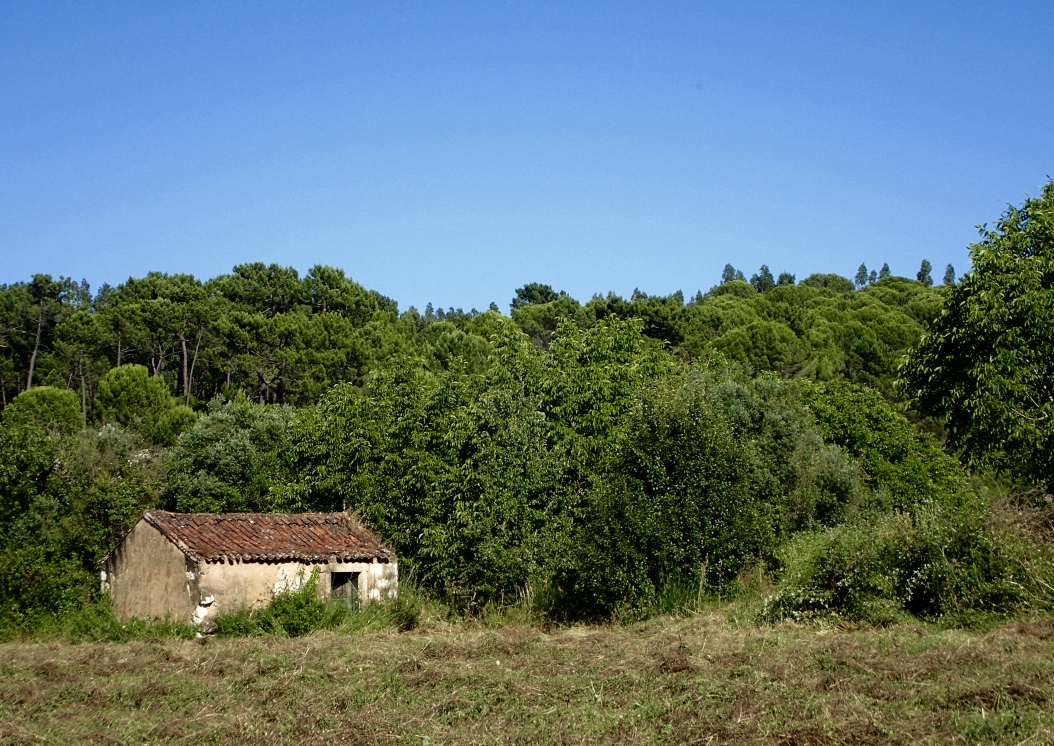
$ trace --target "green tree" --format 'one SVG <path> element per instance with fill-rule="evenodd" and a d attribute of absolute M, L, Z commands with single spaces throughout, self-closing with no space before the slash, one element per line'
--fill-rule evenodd
<path fill-rule="evenodd" d="M 118 424 L 138 432 L 149 439 L 155 427 L 176 404 L 164 380 L 159 376 L 151 376 L 145 365 L 127 364 L 110 370 L 99 383 L 96 401 L 100 416 L 105 422 Z"/>
<path fill-rule="evenodd" d="M 828 289 L 841 293 L 850 293 L 854 288 L 853 282 L 837 274 L 830 274 L 816 273 L 804 279 L 798 284 L 808 287 L 814 287 Z"/>
<path fill-rule="evenodd" d="M 883 263 L 882 267 L 879 272 L 878 277 L 880 280 L 890 276 L 891 272 L 888 263 Z"/>
<path fill-rule="evenodd" d="M 31 426 L 62 434 L 71 434 L 82 428 L 81 408 L 76 394 L 70 390 L 47 386 L 37 386 L 18 395 L 3 411 L 3 421 L 6 426 Z"/>
<path fill-rule="evenodd" d="M 931 275 L 932 266 L 929 261 L 924 259 L 921 264 L 919 272 L 917 274 L 917 281 L 921 284 L 927 287 L 931 287 L 933 283 Z"/>
<path fill-rule="evenodd" d="M 945 271 L 943 281 L 943 286 L 950 286 L 955 285 L 956 281 L 956 277 L 954 267 L 950 264 L 948 264 Z"/>
<path fill-rule="evenodd" d="M 952 443 L 971 461 L 989 464 L 1047 489 L 1054 488 L 1054 182 L 1046 182 L 1039 197 L 1027 199 L 1021 207 L 1009 207 L 992 230 L 981 228 L 981 241 L 970 246 L 972 268 L 950 291 L 943 309 L 903 370 L 906 386 L 924 410 L 946 418 Z"/>
<path fill-rule="evenodd" d="M 100 315 L 87 309 L 80 309 L 71 314 L 59 324 L 56 330 L 54 345 L 54 357 L 63 363 L 68 372 L 66 376 L 67 380 L 76 381 L 80 391 L 80 398 L 82 427 L 87 427 L 90 402 L 97 382 L 108 368 L 106 352 L 111 340 L 109 333 Z"/>
<path fill-rule="evenodd" d="M 554 301 L 567 294 L 563 292 L 557 293 L 550 285 L 539 283 L 527 283 L 526 285 L 516 290 L 516 294 L 511 303 L 511 307 L 515 309 L 530 305 L 546 304 Z"/>
<path fill-rule="evenodd" d="M 868 272 L 866 264 L 862 263 L 859 267 L 855 276 L 855 285 L 858 287 L 862 287 L 867 284 L 868 276 Z"/>
<path fill-rule="evenodd" d="M 759 293 L 766 293 L 777 285 L 767 265 L 762 265 L 758 274 L 752 275 L 750 282 Z"/>
<path fill-rule="evenodd" d="M 270 497 L 271 487 L 289 480 L 287 458 L 290 442 L 287 432 L 292 413 L 290 408 L 258 405 L 245 400 L 228 401 L 218 397 L 208 404 L 207 412 L 183 433 L 167 457 L 167 482 L 162 496 L 167 509 L 184 512 L 267 512 L 284 507 Z"/>

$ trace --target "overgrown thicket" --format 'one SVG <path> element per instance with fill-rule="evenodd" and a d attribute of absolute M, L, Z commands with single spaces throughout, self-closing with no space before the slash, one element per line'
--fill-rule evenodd
<path fill-rule="evenodd" d="M 766 267 L 748 283 L 729 266 L 721 284 L 696 298 L 600 295 L 584 304 L 539 283 L 518 289 L 510 314 L 411 309 L 399 315 L 394 303 L 329 268 L 315 267 L 303 279 L 292 269 L 247 264 L 211 281 L 154 274 L 90 296 L 87 286 L 42 275 L 0 291 L 2 424 L 0 428 L 0 624 L 10 635 L 107 614 L 97 603 L 97 565 L 146 507 L 185 511 L 354 511 L 394 547 L 418 588 L 458 612 L 473 614 L 515 605 L 552 620 L 632 618 L 676 606 L 675 598 L 735 593 L 749 577 L 771 585 L 761 613 L 768 619 L 838 617 L 883 622 L 909 616 L 967 622 L 988 615 L 1049 609 L 1054 599 L 1047 482 L 973 480 L 939 442 L 947 424 L 961 449 L 976 441 L 941 403 L 927 360 L 935 360 L 992 261 L 985 259 L 955 287 L 861 271 L 855 283 L 833 275 L 774 279 Z M 1009 239 L 1047 214 L 1031 203 L 984 238 L 985 257 L 1007 242 L 1026 258 L 1052 256 Z M 1046 390 L 1045 359 L 1033 351 L 1014 395 Z M 1025 282 L 1038 319 L 1054 281 L 1043 263 Z M 278 616 L 231 617 L 227 626 L 272 631 L 284 624 Z M 898 363 L 921 341 L 905 387 L 898 384 Z M 1049 437 L 1043 402 L 1026 431 Z M 1013 464 L 1014 452 L 990 447 L 987 465 Z M 296 613 L 328 619 L 330 612 L 305 606 Z M 929 408 L 914 412 L 909 395 Z"/>

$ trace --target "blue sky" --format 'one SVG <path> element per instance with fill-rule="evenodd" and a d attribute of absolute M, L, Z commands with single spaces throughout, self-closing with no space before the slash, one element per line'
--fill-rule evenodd
<path fill-rule="evenodd" d="M 0 2 L 0 284 L 21 281 L 40 271 L 113 284 L 155 270 L 213 277 L 242 262 L 338 266 L 360 282 L 408 306 L 506 307 L 517 286 L 544 281 L 585 301 L 595 293 L 706 291 L 728 261 L 749 274 L 765 262 L 773 271 L 854 273 L 861 262 L 912 277 L 926 257 L 938 278 L 949 261 L 962 273 L 978 223 L 991 222 L 1054 176 L 1054 3 L 561 3 L 453 2 L 168 3 Z"/>

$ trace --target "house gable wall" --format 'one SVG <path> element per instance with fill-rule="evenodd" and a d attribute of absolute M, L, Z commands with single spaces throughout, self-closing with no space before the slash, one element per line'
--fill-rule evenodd
<path fill-rule="evenodd" d="M 197 584 L 194 579 L 194 564 L 157 529 L 144 520 L 140 520 L 107 559 L 104 571 L 104 583 L 108 586 L 114 611 L 120 616 L 191 621 L 192 613 L 198 602 Z"/>

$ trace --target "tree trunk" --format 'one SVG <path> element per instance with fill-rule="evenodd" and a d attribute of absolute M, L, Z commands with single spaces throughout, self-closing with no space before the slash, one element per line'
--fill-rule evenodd
<path fill-rule="evenodd" d="M 163 369 L 164 363 L 164 348 L 158 343 L 156 350 L 152 346 L 151 351 L 151 366 L 153 370 L 153 375 L 158 376 Z"/>
<path fill-rule="evenodd" d="M 36 360 L 39 349 L 45 312 L 42 304 L 38 311 L 38 322 L 33 351 L 30 358 L 27 381 L 26 391 L 31 390 Z"/>
<path fill-rule="evenodd" d="M 191 389 L 194 371 L 198 357 L 203 334 L 203 330 L 199 329 L 194 350 L 193 356 L 191 360 L 189 371 L 189 376 L 187 377 L 186 398 L 186 405 L 190 406 Z"/>
<path fill-rule="evenodd" d="M 186 340 L 186 336 L 182 335 L 180 339 L 182 354 L 182 377 L 184 394 L 187 404 L 189 405 L 190 388 L 189 387 L 189 375 L 188 352 Z"/>
<path fill-rule="evenodd" d="M 86 391 L 85 377 L 82 371 L 80 376 L 81 390 L 82 420 L 82 429 L 87 429 Z"/>

